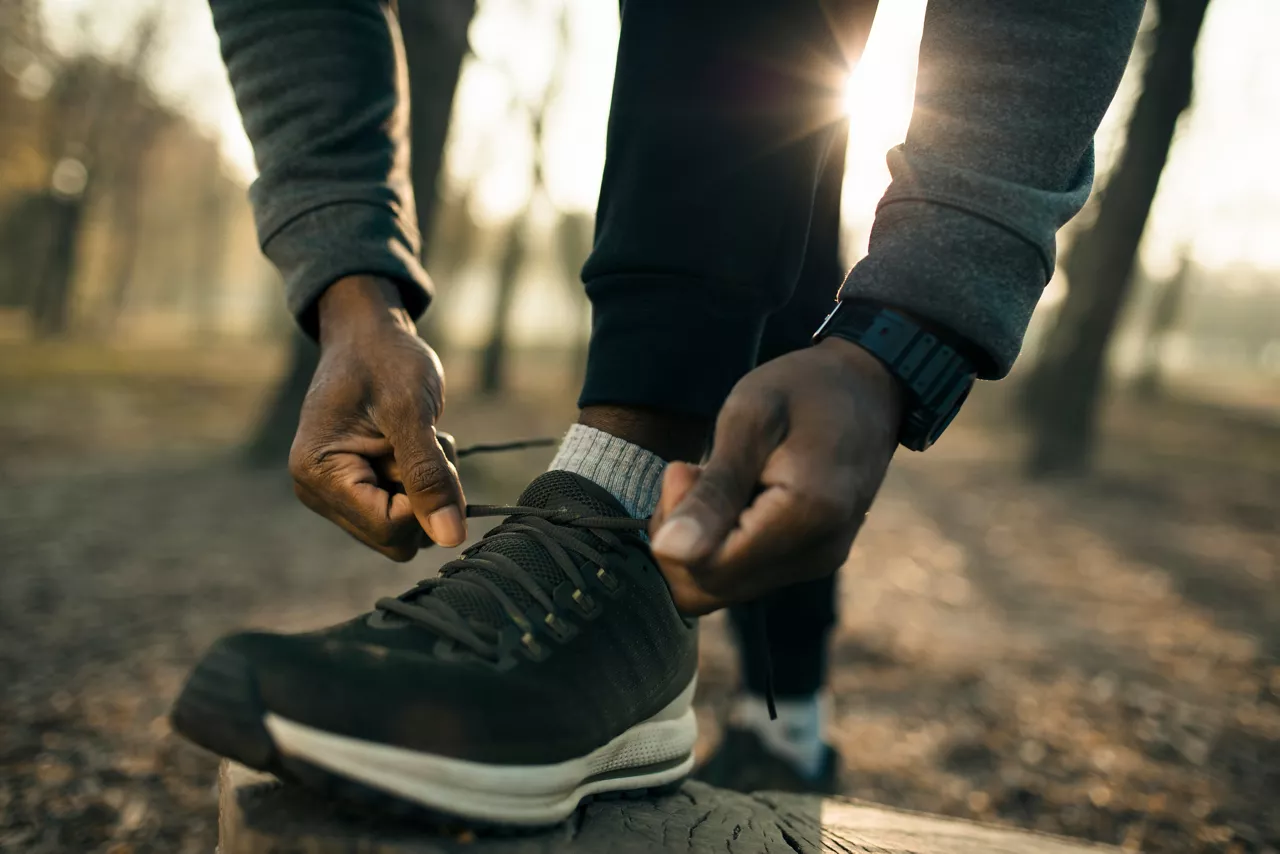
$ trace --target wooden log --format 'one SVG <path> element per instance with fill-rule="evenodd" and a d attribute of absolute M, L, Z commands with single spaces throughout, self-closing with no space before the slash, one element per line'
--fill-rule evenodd
<path fill-rule="evenodd" d="M 580 809 L 571 820 L 551 830 L 507 836 L 477 835 L 346 810 L 296 787 L 284 787 L 273 778 L 225 761 L 220 770 L 220 854 L 646 854 L 668 851 L 702 854 L 853 854 L 1120 854 L 1120 850 L 1041 834 L 892 809 L 863 802 L 772 793 L 744 795 L 689 781 L 677 794 L 654 800 L 621 800 L 592 803 Z"/>

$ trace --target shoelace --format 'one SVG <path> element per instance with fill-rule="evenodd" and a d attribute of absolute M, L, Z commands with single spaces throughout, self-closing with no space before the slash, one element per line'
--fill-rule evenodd
<path fill-rule="evenodd" d="M 507 618 L 521 630 L 521 642 L 535 657 L 543 654 L 532 624 L 517 603 L 504 590 L 483 574 L 457 575 L 464 569 L 483 569 L 514 582 L 532 598 L 545 613 L 543 623 L 553 637 L 566 638 L 569 630 L 547 591 L 524 569 L 508 556 L 484 549 L 502 538 L 533 538 L 543 547 L 574 586 L 571 598 L 583 616 L 594 614 L 595 602 L 586 591 L 587 582 L 570 552 L 585 558 L 597 567 L 596 580 L 607 589 L 615 588 L 618 582 L 607 572 L 602 551 L 570 533 L 569 528 L 585 529 L 606 545 L 604 551 L 623 545 L 615 531 L 646 531 L 649 519 L 584 515 L 568 511 L 510 505 L 468 505 L 467 517 L 510 517 L 487 533 L 479 542 L 462 552 L 462 557 L 443 564 L 438 577 L 425 579 L 399 597 L 378 599 L 376 607 L 427 627 L 485 657 L 496 659 L 500 654 L 500 630 L 466 618 L 450 604 L 428 594 L 446 585 L 467 585 L 488 593 L 500 604 Z"/>
<path fill-rule="evenodd" d="M 596 578 L 607 590 L 617 583 L 607 572 L 601 551 L 571 534 L 566 528 L 586 529 L 612 549 L 622 545 L 615 531 L 647 531 L 650 519 L 598 516 L 514 505 L 468 505 L 467 517 L 511 517 L 487 533 L 479 542 L 462 552 L 462 557 L 444 564 L 435 578 L 425 579 L 398 597 L 385 597 L 374 603 L 376 608 L 421 624 L 489 659 L 500 655 L 500 630 L 463 617 L 454 607 L 428 594 L 446 584 L 469 585 L 491 594 L 522 633 L 521 642 L 535 657 L 543 654 L 530 621 L 507 593 L 483 575 L 455 577 L 459 570 L 481 567 L 518 583 L 545 612 L 544 624 L 554 637 L 563 638 L 568 630 L 548 593 L 509 556 L 479 550 L 500 537 L 532 537 L 544 547 L 561 570 L 576 585 L 571 597 L 584 616 L 594 612 L 595 602 L 585 590 L 585 579 L 569 552 L 583 556 L 597 567 Z M 770 720 L 777 720 L 766 601 L 758 600 L 747 605 L 751 630 L 760 641 L 762 674 Z M 547 437 L 501 443 L 477 444 L 456 450 L 457 459 L 475 454 L 503 452 L 555 445 L 556 439 Z"/>
<path fill-rule="evenodd" d="M 456 458 L 461 458 L 475 454 L 503 452 L 540 447 L 547 447 L 556 445 L 559 440 L 549 436 L 501 443 L 476 444 L 455 450 Z"/>

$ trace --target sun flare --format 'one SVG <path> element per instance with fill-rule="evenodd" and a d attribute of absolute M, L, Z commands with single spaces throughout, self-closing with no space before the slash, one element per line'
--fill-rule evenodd
<path fill-rule="evenodd" d="M 904 140 L 912 111 L 919 39 L 925 3 L 911 0 L 892 4 L 881 3 L 864 53 L 845 82 L 842 92 L 843 109 L 850 119 L 850 137 L 843 202 L 844 218 L 848 227 L 864 238 L 874 214 L 874 207 L 887 186 L 890 178 L 885 162 L 885 151 Z M 858 255 L 857 247 L 849 247 Z"/>

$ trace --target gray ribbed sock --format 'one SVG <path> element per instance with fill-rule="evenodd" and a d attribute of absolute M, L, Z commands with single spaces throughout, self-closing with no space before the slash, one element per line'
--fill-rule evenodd
<path fill-rule="evenodd" d="M 587 478 L 611 493 L 633 517 L 640 518 L 651 516 L 656 509 L 666 462 L 656 455 L 639 446 L 599 430 L 575 423 L 567 433 L 548 469 L 570 471 Z"/>

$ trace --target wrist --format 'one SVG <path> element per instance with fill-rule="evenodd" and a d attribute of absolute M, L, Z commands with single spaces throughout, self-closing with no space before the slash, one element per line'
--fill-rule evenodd
<path fill-rule="evenodd" d="M 859 384 L 869 389 L 873 395 L 885 404 L 889 418 L 896 430 L 902 422 L 906 400 L 905 390 L 901 381 L 891 373 L 883 362 L 862 346 L 854 342 L 833 336 L 814 345 L 816 349 L 829 353 L 844 366 L 851 376 L 856 377 Z"/>
<path fill-rule="evenodd" d="M 877 360 L 898 383 L 902 410 L 900 443 L 912 450 L 924 450 L 933 444 L 951 422 L 973 386 L 975 371 L 972 361 L 936 334 L 924 328 L 912 318 L 895 309 L 854 301 L 841 301 L 815 333 L 815 341 L 825 344 L 831 339 L 841 339 L 864 350 L 869 357 Z"/>
<path fill-rule="evenodd" d="M 345 277 L 335 282 L 326 289 L 317 302 L 318 340 L 322 347 L 371 335 L 380 336 L 393 332 L 405 332 L 416 335 L 416 328 L 404 304 L 398 288 L 388 280 L 374 276 L 359 275 Z"/>

